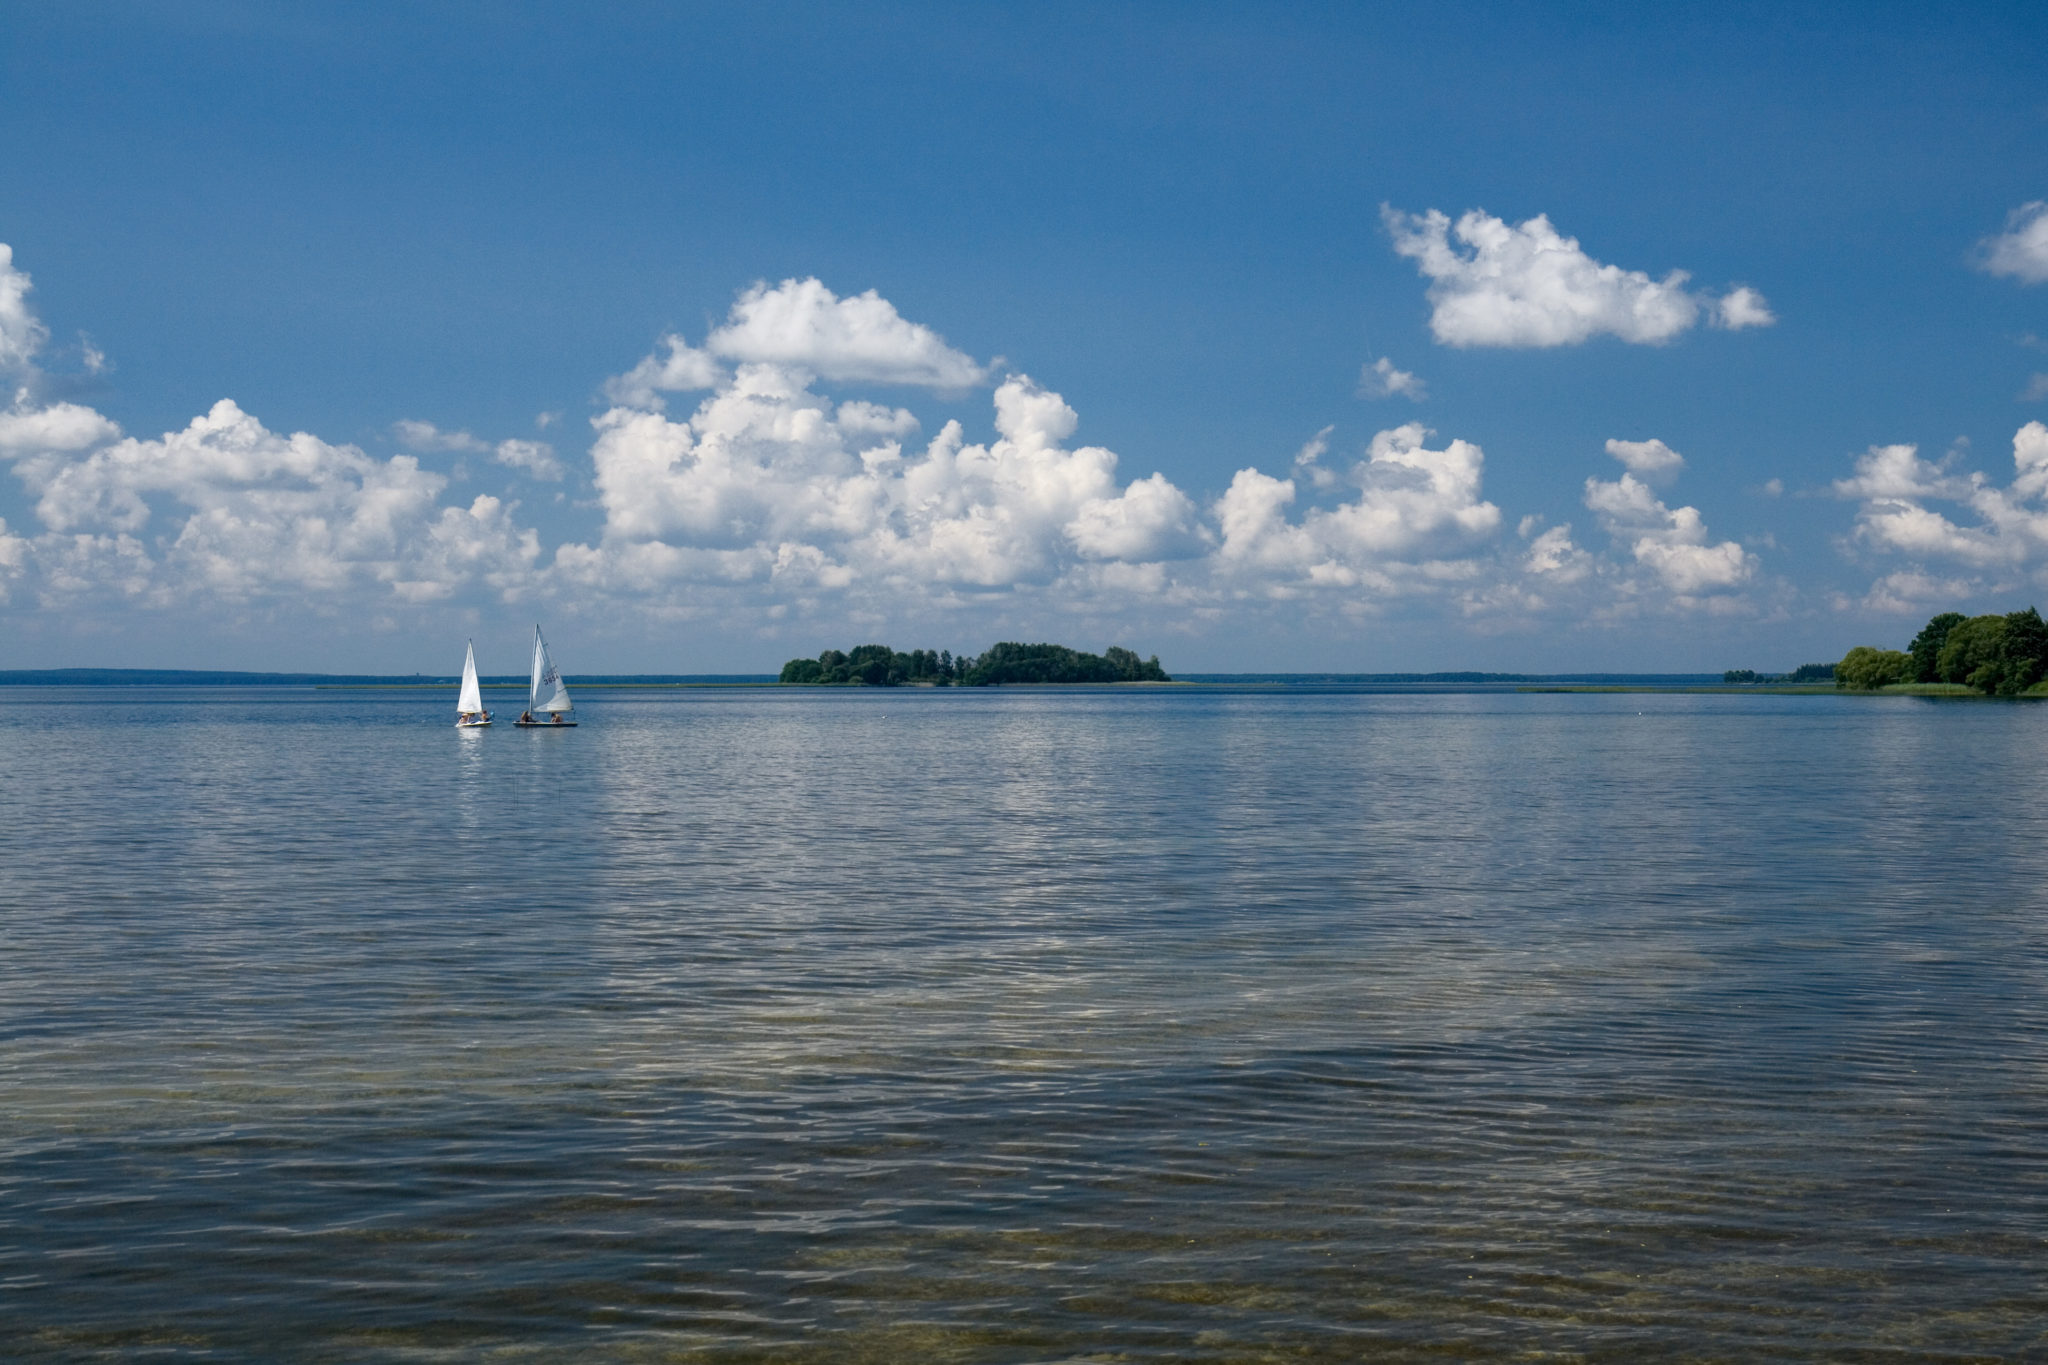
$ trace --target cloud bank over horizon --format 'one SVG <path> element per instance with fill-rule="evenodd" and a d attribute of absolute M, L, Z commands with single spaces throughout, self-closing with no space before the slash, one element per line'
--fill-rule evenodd
<path fill-rule="evenodd" d="M 30 304 L 31 281 L 0 245 L 0 357 L 15 397 L 0 417 L 0 455 L 32 502 L 34 526 L 0 524 L 0 609 L 57 618 L 237 621 L 354 614 L 385 630 L 482 609 L 552 610 L 643 621 L 713 621 L 773 638 L 811 619 L 874 625 L 1021 620 L 1049 632 L 1144 620 L 1147 632 L 1199 636 L 1249 621 L 1338 622 L 1424 616 L 1480 634 L 1691 615 L 1764 618 L 1793 596 L 1750 546 L 1711 535 L 1701 510 L 1660 497 L 1688 462 L 1660 438 L 1606 440 L 1620 478 L 1583 477 L 1577 497 L 1603 546 L 1537 514 L 1512 517 L 1485 494 L 1487 454 L 1414 421 L 1375 431 L 1351 457 L 1334 458 L 1327 426 L 1278 474 L 1245 464 L 1216 492 L 1185 489 L 1161 471 L 1128 471 L 1114 450 L 1076 442 L 1081 414 L 1030 375 L 966 355 L 872 290 L 842 298 L 813 277 L 750 285 L 698 345 L 671 333 L 631 369 L 604 381 L 586 452 L 523 437 L 492 440 L 411 417 L 388 423 L 400 453 L 380 458 L 353 444 L 273 431 L 228 397 L 156 439 L 133 438 L 96 409 L 57 396 L 38 364 L 48 333 Z M 2030 422 L 2015 439 L 2016 478 L 2006 489 L 1919 459 L 1914 446 L 1873 448 L 1833 492 L 1860 502 L 1849 550 L 1863 561 L 1903 556 L 1853 607 L 1884 613 L 2017 580 L 2048 563 L 2048 429 Z M 1487 307 L 1528 290 L 1468 286 L 1466 262 L 1438 303 L 1454 336 L 1582 338 L 1592 326 L 1654 342 L 1690 326 L 1709 305 L 1666 282 L 1596 264 L 1542 267 L 1598 305 L 1486 316 Z M 588 489 L 595 533 L 546 541 L 517 496 L 450 497 L 452 477 L 421 464 L 434 453 L 489 460 L 537 499 L 564 483 Z M 990 430 L 973 434 L 956 418 L 929 433 L 915 411 L 849 386 L 937 394 L 988 393 Z M 1466 215 L 1481 261 L 1515 254 L 1498 231 L 1545 243 L 1544 219 L 1515 228 Z M 1422 382 L 1380 359 L 1363 396 L 1423 397 Z M 1409 223 L 1432 252 L 1448 225 L 1438 216 Z M 1976 519 L 1958 522 L 1929 505 L 1963 503 Z"/>
<path fill-rule="evenodd" d="M 1604 555 L 1577 546 L 1567 525 L 1507 534 L 1501 509 L 1484 497 L 1485 452 L 1412 422 L 1376 432 L 1355 459 L 1330 461 L 1327 428 L 1281 477 L 1247 465 L 1212 497 L 1186 491 L 1161 471 L 1127 472 L 1115 451 L 1075 442 L 1080 414 L 1028 375 L 975 361 L 872 291 L 842 298 L 814 278 L 748 287 L 698 347 L 673 333 L 632 369 L 607 381 L 585 457 L 521 438 L 492 441 L 413 418 L 390 424 L 401 453 L 384 458 L 304 432 L 278 433 L 225 397 L 177 431 L 141 440 L 88 406 L 45 399 L 37 359 L 47 337 L 9 252 L 0 268 L 0 349 L 17 393 L 0 420 L 0 452 L 32 502 L 36 527 L 0 525 L 0 592 L 12 612 L 184 615 L 368 611 L 382 622 L 479 603 L 593 612 L 625 607 L 644 619 L 744 618 L 762 628 L 815 616 L 877 622 L 944 619 L 998 607 L 1047 622 L 1145 617 L 1168 629 L 1199 634 L 1250 612 L 1357 618 L 1422 608 L 1492 631 L 1545 615 L 1610 618 L 1648 611 L 1746 611 L 1756 560 L 1731 542 L 1710 543 L 1697 508 L 1668 509 L 1629 475 L 1613 485 L 1587 480 L 1585 502 L 1614 543 Z M 598 534 L 545 545 L 516 498 L 449 499 L 450 478 L 421 465 L 429 453 L 475 454 L 523 477 L 531 488 L 579 476 L 595 491 Z M 955 419 L 929 435 L 909 408 L 821 389 L 862 383 L 943 393 L 988 389 L 993 432 L 974 437 Z M 1420 383 L 1386 365 L 1389 392 L 1420 397 Z M 668 411 L 676 395 L 701 394 L 686 416 Z"/>

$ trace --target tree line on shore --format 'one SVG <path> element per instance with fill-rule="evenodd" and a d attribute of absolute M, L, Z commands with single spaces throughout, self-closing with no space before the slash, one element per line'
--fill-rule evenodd
<path fill-rule="evenodd" d="M 1831 682 L 1835 676 L 1836 665 L 1829 663 L 1813 663 L 1802 665 L 1787 674 L 1763 674 L 1751 669 L 1725 670 L 1722 676 L 1724 684 L 1767 684 L 1794 685 Z"/>
<path fill-rule="evenodd" d="M 827 648 L 816 659 L 796 658 L 785 664 L 778 679 L 783 684 L 879 686 L 925 685 L 940 686 L 990 686 L 1007 684 L 1153 682 L 1171 682 L 1156 656 L 1143 660 L 1133 651 L 1112 645 L 1101 656 L 1058 645 L 1002 642 L 977 656 L 921 649 L 903 653 L 881 644 L 860 645 L 847 652 Z"/>
<path fill-rule="evenodd" d="M 2041 682 L 2048 669 L 2048 626 L 2035 608 L 2031 607 L 2002 615 L 1992 614 L 1969 617 L 1954 611 L 1934 616 L 1903 651 L 1857 645 L 1835 667 L 1836 686 L 1847 689 L 1875 690 L 1889 685 L 1946 683 L 1964 685 L 1988 695 L 2015 696 Z"/>

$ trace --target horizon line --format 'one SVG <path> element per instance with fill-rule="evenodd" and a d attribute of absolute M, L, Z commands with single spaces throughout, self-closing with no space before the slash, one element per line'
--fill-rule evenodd
<path fill-rule="evenodd" d="M 294 671 L 68 667 L 64 668 L 0 670 L 0 686 L 70 685 L 75 686 L 187 686 L 458 685 L 460 674 L 420 673 L 353 674 Z M 1193 671 L 1174 674 L 1175 681 L 1229 683 L 1266 682 L 1355 684 L 1415 684 L 1664 682 L 1682 684 L 1722 680 L 1723 673 L 1699 671 L 1577 671 L 1557 673 L 1535 673 L 1453 670 L 1396 672 L 1266 671 Z M 564 681 L 573 685 L 647 685 L 776 683 L 779 675 L 766 672 L 727 673 L 609 673 L 563 674 Z M 479 675 L 480 684 L 491 686 L 525 686 L 529 680 L 524 674 Z"/>

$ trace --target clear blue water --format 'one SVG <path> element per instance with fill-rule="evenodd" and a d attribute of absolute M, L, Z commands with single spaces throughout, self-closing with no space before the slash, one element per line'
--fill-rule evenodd
<path fill-rule="evenodd" d="M 1086 691 L 589 693 L 574 732 L 458 734 L 439 694 L 10 689 L 0 713 L 0 1331 L 14 1357 L 40 1359 L 1128 1360 L 2041 1358 L 2048 1349 L 2048 706 L 1827 697 Z"/>

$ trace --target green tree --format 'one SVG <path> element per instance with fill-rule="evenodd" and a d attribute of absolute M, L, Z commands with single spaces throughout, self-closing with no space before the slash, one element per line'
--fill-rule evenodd
<path fill-rule="evenodd" d="M 1939 655 L 1953 628 L 1969 619 L 1963 613 L 1947 612 L 1934 616 L 1914 638 L 1908 649 L 1914 661 L 1914 681 L 1928 683 L 1940 681 Z"/>
<path fill-rule="evenodd" d="M 1995 692 L 2002 677 L 2000 650 L 2007 619 L 2000 615 L 1982 615 L 1958 623 L 1951 628 L 1937 657 L 1937 672 L 1941 681 L 1968 685 L 1985 692 Z"/>
<path fill-rule="evenodd" d="M 821 679 L 823 670 L 818 660 L 805 658 L 791 660 L 783 666 L 779 679 L 782 684 L 817 684 Z"/>
<path fill-rule="evenodd" d="M 1141 660 L 1135 652 L 1118 646 L 1112 646 L 1104 651 L 1103 659 L 1114 668 L 1122 681 L 1170 681 L 1160 664 L 1156 655 L 1148 660 Z"/>
<path fill-rule="evenodd" d="M 1115 668 L 1099 656 L 1083 654 L 1066 647 L 1048 643 L 1030 644 L 1014 642 L 999 642 L 977 659 L 967 681 L 975 685 L 1111 682 L 1120 680 Z"/>
<path fill-rule="evenodd" d="M 896 685 L 902 681 L 901 671 L 897 664 L 898 657 L 889 645 L 881 644 L 867 644 L 856 647 L 848 653 L 846 667 L 847 681 L 856 685 L 877 686 Z"/>
<path fill-rule="evenodd" d="M 1998 679 L 1995 691 L 2002 696 L 2015 696 L 2039 682 L 2048 664 L 2048 627 L 2034 607 L 2006 614 L 1998 648 Z"/>
<path fill-rule="evenodd" d="M 1882 650 L 1867 646 L 1859 646 L 1851 649 L 1834 668 L 1836 687 L 1874 690 L 1910 679 L 1913 659 L 1907 652 L 1892 650 Z"/>

